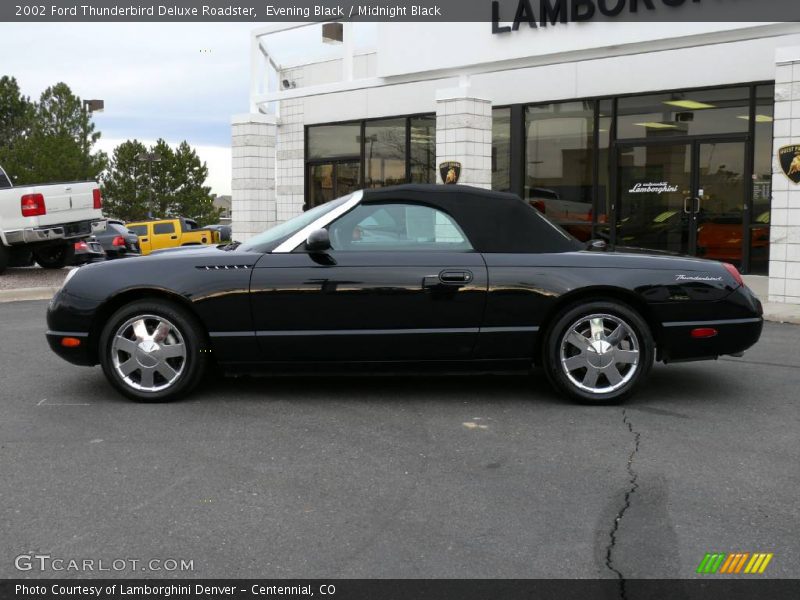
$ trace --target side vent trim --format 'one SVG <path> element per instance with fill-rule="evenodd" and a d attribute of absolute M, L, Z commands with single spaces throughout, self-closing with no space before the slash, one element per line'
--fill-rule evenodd
<path fill-rule="evenodd" d="M 197 269 L 209 271 L 214 270 L 248 270 L 252 268 L 250 265 L 198 265 L 194 267 Z"/>

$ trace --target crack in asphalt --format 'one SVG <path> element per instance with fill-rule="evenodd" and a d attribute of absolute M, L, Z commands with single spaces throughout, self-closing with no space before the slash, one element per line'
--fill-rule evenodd
<path fill-rule="evenodd" d="M 629 488 L 624 497 L 624 501 L 623 505 L 616 516 L 611 530 L 609 534 L 609 543 L 606 549 L 606 556 L 605 563 L 607 568 L 614 573 L 619 581 L 620 599 L 627 600 L 625 583 L 626 585 L 626 580 L 622 572 L 614 565 L 613 552 L 618 540 L 618 531 L 622 520 L 626 512 L 631 507 L 631 498 L 638 488 L 638 475 L 633 467 L 634 459 L 639 450 L 641 433 L 634 430 L 631 422 L 628 418 L 627 411 L 623 409 L 622 414 L 623 418 L 623 422 L 627 427 L 629 432 L 633 435 L 634 443 L 633 449 L 629 455 L 626 468 L 629 476 Z"/>

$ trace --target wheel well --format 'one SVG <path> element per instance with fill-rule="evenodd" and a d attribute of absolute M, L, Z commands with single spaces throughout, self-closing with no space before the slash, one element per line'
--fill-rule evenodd
<path fill-rule="evenodd" d="M 540 325 L 538 340 L 535 348 L 534 361 L 536 365 L 541 365 L 544 345 L 549 335 L 549 331 L 557 319 L 558 315 L 568 307 L 583 301 L 598 301 L 607 300 L 624 302 L 642 317 L 649 327 L 657 348 L 661 337 L 661 324 L 645 301 L 635 293 L 625 289 L 609 287 L 595 287 L 593 288 L 583 288 L 574 292 L 568 293 L 559 298 L 556 302 L 547 312 Z"/>
<path fill-rule="evenodd" d="M 96 360 L 98 360 L 100 336 L 103 328 L 112 315 L 121 307 L 132 302 L 143 300 L 156 300 L 167 301 L 182 307 L 196 320 L 207 343 L 209 343 L 209 337 L 204 325 L 195 310 L 191 302 L 178 294 L 164 290 L 150 289 L 133 289 L 121 293 L 113 297 L 100 306 L 96 312 L 89 335 L 90 343 Z"/>

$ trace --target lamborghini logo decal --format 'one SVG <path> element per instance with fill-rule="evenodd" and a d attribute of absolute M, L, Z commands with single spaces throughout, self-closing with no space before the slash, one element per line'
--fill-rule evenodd
<path fill-rule="evenodd" d="M 790 145 L 782 147 L 778 150 L 778 154 L 779 162 L 784 173 L 793 183 L 800 184 L 800 145 Z"/>
<path fill-rule="evenodd" d="M 439 168 L 442 182 L 446 184 L 456 184 L 459 179 L 461 171 L 461 163 L 454 161 L 448 161 L 440 164 Z"/>

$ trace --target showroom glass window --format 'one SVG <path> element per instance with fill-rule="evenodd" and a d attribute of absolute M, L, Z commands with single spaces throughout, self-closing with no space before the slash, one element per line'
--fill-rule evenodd
<path fill-rule="evenodd" d="M 637 139 L 641 138 L 654 139 L 669 137 L 738 133 L 747 133 L 749 129 L 748 119 L 750 100 L 750 89 L 744 87 L 703 90 L 693 90 L 619 98 L 618 103 L 617 139 Z"/>
<path fill-rule="evenodd" d="M 406 119 L 392 119 L 390 120 L 370 121 L 366 123 L 364 131 L 364 140 L 365 188 L 375 188 L 406 183 Z"/>
<path fill-rule="evenodd" d="M 409 143 L 410 147 L 409 160 L 410 183 L 436 183 L 436 115 L 420 116 L 409 118 Z"/>
<path fill-rule="evenodd" d="M 595 118 L 594 101 L 577 101 L 528 106 L 525 112 L 525 128 L 526 140 L 524 196 L 533 206 L 561 225 L 578 239 L 587 240 L 592 236 L 594 122 Z"/>
<path fill-rule="evenodd" d="M 361 122 L 316 126 L 307 128 L 306 200 L 305 205 L 306 210 L 355 191 L 362 186 L 361 167 Z"/>
<path fill-rule="evenodd" d="M 756 86 L 755 96 L 753 193 L 750 230 L 751 244 L 749 273 L 767 275 L 769 266 L 770 215 L 772 191 L 772 160 L 774 101 L 775 89 L 774 85 Z"/>
<path fill-rule="evenodd" d="M 306 128 L 307 141 L 306 162 L 306 209 L 313 207 L 361 188 L 375 188 L 406 183 L 436 183 L 435 115 L 418 115 L 418 116 L 375 119 L 328 125 L 313 125 Z"/>
<path fill-rule="evenodd" d="M 334 250 L 351 252 L 364 251 L 471 251 L 472 247 L 463 232 L 454 220 L 447 214 L 431 207 L 415 204 L 387 203 L 385 204 L 362 204 L 330 225 L 329 230 L 331 245 Z"/>
<path fill-rule="evenodd" d="M 496 191 L 511 191 L 511 186 L 510 170 L 511 160 L 510 140 L 511 136 L 511 108 L 497 108 L 492 111 L 492 154 L 491 158 L 492 178 L 492 189 Z"/>

